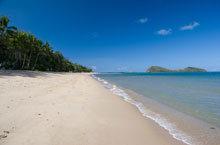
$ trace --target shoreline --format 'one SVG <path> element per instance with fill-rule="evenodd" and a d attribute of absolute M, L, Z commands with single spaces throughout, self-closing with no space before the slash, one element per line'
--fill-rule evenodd
<path fill-rule="evenodd" d="M 219 127 L 212 124 L 206 122 L 179 110 L 170 107 L 160 103 L 155 100 L 151 98 L 146 97 L 143 95 L 138 93 L 130 88 L 123 88 L 127 86 L 126 85 L 117 81 L 113 79 L 111 80 L 109 76 L 99 75 L 94 75 L 96 80 L 97 80 L 108 89 L 117 95 L 121 97 L 126 101 L 132 105 L 134 105 L 137 110 L 146 118 L 151 120 L 162 128 L 167 130 L 171 136 L 178 140 L 182 141 L 186 144 L 194 145 L 195 144 L 201 145 L 210 144 L 219 144 L 219 131 L 220 133 Z"/>
<path fill-rule="evenodd" d="M 99 82 L 106 88 L 114 94 L 119 96 L 125 101 L 132 105 L 138 110 L 141 115 L 147 119 L 149 119 L 151 120 L 162 128 L 166 130 L 173 138 L 182 142 L 186 144 L 191 145 L 195 143 L 193 142 L 191 136 L 190 136 L 176 127 L 176 125 L 165 118 L 164 115 L 158 114 L 158 111 L 154 111 L 150 106 L 151 109 L 149 109 L 149 104 L 151 107 L 154 103 L 155 106 L 156 102 L 153 100 L 147 99 L 151 102 L 148 104 L 146 104 L 141 101 L 137 98 L 135 97 L 142 97 L 143 99 L 143 96 L 136 93 L 131 90 L 130 90 L 120 87 L 113 83 L 113 84 L 101 78 L 91 75 L 93 78 Z M 159 107 L 157 102 L 157 104 L 156 106 Z"/>
<path fill-rule="evenodd" d="M 0 138 L 0 144 L 5 145 L 21 144 L 26 145 L 32 144 L 34 145 L 45 144 L 62 145 L 60 144 L 71 145 L 111 145 L 116 144 L 121 145 L 125 144 L 130 145 L 139 144 L 137 145 L 148 144 L 161 145 L 159 144 L 168 145 L 174 144 L 177 145 L 182 145 L 185 144 L 171 137 L 166 130 L 162 128 L 151 120 L 143 117 L 136 108 L 108 90 L 98 82 L 91 77 L 90 78 L 91 73 L 67 73 L 29 72 L 25 72 L 19 73 L 13 71 L 13 75 L 0 73 L 0 112 L 1 116 L 0 121 L 0 135 L 2 135 L 4 131 L 9 131 L 6 138 Z"/>

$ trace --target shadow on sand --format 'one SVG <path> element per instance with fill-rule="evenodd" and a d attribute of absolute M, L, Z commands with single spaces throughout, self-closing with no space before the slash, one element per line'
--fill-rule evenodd
<path fill-rule="evenodd" d="M 39 77 L 49 77 L 51 75 L 60 75 L 65 73 L 63 72 L 47 72 L 33 71 L 17 70 L 0 70 L 0 78 L 6 77 L 9 76 L 13 76 L 11 77 L 16 76 L 27 77 L 31 77 L 34 78 Z"/>

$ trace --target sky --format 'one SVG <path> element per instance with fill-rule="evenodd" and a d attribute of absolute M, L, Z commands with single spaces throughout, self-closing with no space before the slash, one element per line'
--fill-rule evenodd
<path fill-rule="evenodd" d="M 63 55 L 72 61 L 92 68 L 98 72 L 122 72 L 126 71 L 133 72 L 142 72 L 152 65 L 157 65 L 173 69 L 177 69 L 191 66 L 204 68 L 210 71 L 220 71 L 220 0 L 123 0 L 32 0 L 0 0 L 0 15 L 7 15 L 11 21 L 10 25 L 14 25 L 19 29 L 33 33 L 38 38 L 49 42 L 55 51 L 62 51 Z"/>

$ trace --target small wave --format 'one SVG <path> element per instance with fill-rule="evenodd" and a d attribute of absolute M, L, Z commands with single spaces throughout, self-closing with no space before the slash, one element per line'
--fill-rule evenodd
<path fill-rule="evenodd" d="M 95 76 L 96 75 L 91 75 L 92 77 L 93 78 L 102 84 L 105 88 L 109 89 L 112 93 L 121 97 L 127 102 L 135 106 L 143 116 L 148 118 L 152 120 L 168 131 L 171 136 L 176 139 L 185 143 L 185 144 L 192 145 L 193 145 L 192 140 L 192 138 L 185 133 L 178 129 L 177 128 L 175 124 L 171 123 L 165 118 L 163 117 L 159 114 L 152 111 L 148 109 L 140 102 L 138 102 L 129 97 L 129 96 L 126 92 L 115 85 L 110 84 L 110 83 L 105 80 Z"/>

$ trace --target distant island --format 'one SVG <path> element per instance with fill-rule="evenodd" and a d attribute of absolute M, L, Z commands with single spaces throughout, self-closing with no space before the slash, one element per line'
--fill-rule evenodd
<path fill-rule="evenodd" d="M 146 72 L 208 72 L 204 69 L 193 67 L 187 67 L 183 69 L 173 70 L 168 69 L 163 67 L 157 66 L 150 66 L 152 67 L 148 68 Z"/>

